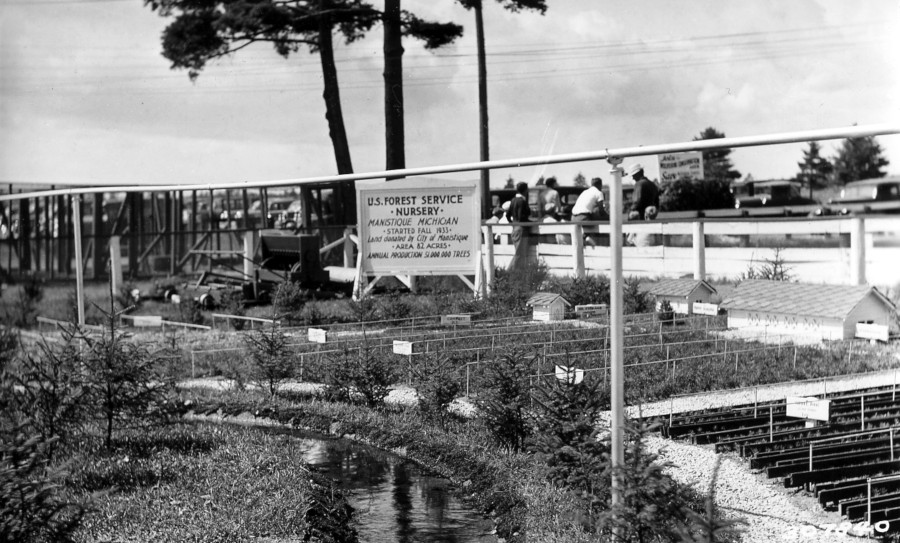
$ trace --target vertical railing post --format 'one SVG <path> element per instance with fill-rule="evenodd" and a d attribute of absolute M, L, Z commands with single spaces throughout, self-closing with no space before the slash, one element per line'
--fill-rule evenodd
<path fill-rule="evenodd" d="M 695 280 L 705 280 L 706 271 L 705 268 L 705 246 L 704 223 L 699 219 L 693 223 L 693 276 Z"/>
<path fill-rule="evenodd" d="M 572 232 L 571 236 L 572 240 L 573 271 L 576 278 L 584 278 L 585 274 L 584 253 L 584 238 L 583 227 L 579 224 L 572 224 Z"/>
<path fill-rule="evenodd" d="M 851 271 L 850 281 L 852 285 L 862 285 L 866 284 L 866 262 L 865 233 L 865 219 L 861 217 L 854 217 L 850 219 Z"/>
<path fill-rule="evenodd" d="M 254 230 L 248 230 L 243 233 L 243 273 L 246 280 L 254 280 L 254 264 L 253 260 L 254 254 Z"/>
<path fill-rule="evenodd" d="M 353 249 L 354 245 L 351 237 L 353 232 L 352 228 L 348 227 L 344 229 L 343 242 L 343 266 L 347 268 L 353 268 L 355 261 L 353 257 Z"/>
<path fill-rule="evenodd" d="M 110 268 L 110 276 L 112 284 L 113 293 L 118 293 L 123 284 L 123 278 L 121 252 L 121 239 L 119 235 L 114 235 L 109 238 Z"/>
<path fill-rule="evenodd" d="M 81 208 L 81 196 L 77 194 L 72 197 L 73 222 L 74 231 L 75 259 L 76 283 L 76 302 L 78 323 L 81 327 L 85 324 L 84 289 L 84 277 L 83 268 L 82 251 Z"/>
<path fill-rule="evenodd" d="M 486 271 L 486 291 L 490 293 L 494 280 L 495 271 L 494 252 L 494 245 L 493 230 L 490 224 L 483 225 L 484 245 L 484 249 L 486 261 L 485 265 Z"/>
<path fill-rule="evenodd" d="M 611 462 L 612 466 L 611 491 L 611 503 L 614 510 L 622 501 L 622 489 L 617 470 L 624 465 L 624 369 L 623 365 L 624 349 L 624 317 L 622 259 L 622 170 L 619 166 L 623 159 L 611 156 L 608 161 L 611 165 L 612 183 L 610 189 L 610 252 L 611 256 L 610 293 L 610 333 L 611 345 L 610 350 L 611 428 Z"/>

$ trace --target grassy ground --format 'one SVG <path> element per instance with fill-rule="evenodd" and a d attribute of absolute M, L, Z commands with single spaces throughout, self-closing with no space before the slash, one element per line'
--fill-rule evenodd
<path fill-rule="evenodd" d="M 310 472 L 307 466 L 296 460 L 294 440 L 288 437 L 224 425 L 177 424 L 148 432 L 128 432 L 118 436 L 113 451 L 107 451 L 94 439 L 82 440 L 67 460 L 71 474 L 66 486 L 74 493 L 84 495 L 101 492 L 94 500 L 95 511 L 89 515 L 76 535 L 76 541 L 195 542 L 238 541 L 260 538 L 300 540 L 310 536 L 322 541 L 352 541 L 356 538 L 350 528 L 340 528 L 350 521 L 350 509 L 328 481 Z"/>

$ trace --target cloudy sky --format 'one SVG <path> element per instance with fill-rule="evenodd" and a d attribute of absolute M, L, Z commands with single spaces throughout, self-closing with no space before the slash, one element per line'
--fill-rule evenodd
<path fill-rule="evenodd" d="M 732 137 L 900 121 L 900 8 L 895 0 L 687 0 L 549 0 L 547 14 L 510 13 L 488 0 L 485 11 L 488 58 L 491 158 L 500 159 L 689 141 L 709 125 Z M 161 56 L 160 35 L 167 22 L 137 0 L 0 0 L 0 182 L 110 183 L 175 182 L 204 183 L 289 179 L 337 173 L 326 123 L 318 59 L 304 51 L 285 60 L 263 44 L 207 66 L 195 83 Z M 451 0 L 404 0 L 404 8 L 425 17 L 462 23 L 466 33 L 457 43 L 432 53 L 413 40 L 405 41 L 406 158 L 408 167 L 478 161 L 478 125 L 474 17 Z M 355 44 L 336 43 L 341 91 L 354 168 L 358 172 L 384 170 L 381 34 L 377 29 Z M 732 156 L 737 170 L 758 179 L 794 176 L 804 144 L 736 150 Z M 508 175 L 529 182 L 541 175 L 555 175 L 567 185 L 577 173 L 607 178 L 608 165 L 593 162 L 495 171 L 491 183 L 499 186 Z M 900 136 L 878 137 L 894 175 L 900 173 Z M 643 161 L 653 177 L 657 164 L 651 159 Z M 824 155 L 831 156 L 837 143 L 827 142 Z"/>

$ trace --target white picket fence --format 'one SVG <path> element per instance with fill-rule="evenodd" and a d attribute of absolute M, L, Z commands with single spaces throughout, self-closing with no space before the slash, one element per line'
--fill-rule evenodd
<path fill-rule="evenodd" d="M 760 219 L 661 221 L 623 224 L 623 234 L 652 235 L 658 244 L 643 247 L 623 246 L 623 274 L 647 277 L 681 277 L 737 279 L 752 266 L 759 266 L 774 258 L 776 247 L 780 247 L 779 256 L 793 278 L 803 282 L 841 284 L 869 284 L 891 288 L 900 282 L 900 217 L 880 216 L 805 219 Z M 532 247 L 535 257 L 543 261 L 553 275 L 581 277 L 586 274 L 610 274 L 610 247 L 585 245 L 581 236 L 585 233 L 610 235 L 609 223 L 538 223 L 529 226 L 534 239 L 552 239 L 555 234 L 566 234 L 572 244 L 538 243 Z M 487 224 L 483 226 L 485 269 L 490 275 L 494 267 L 507 267 L 514 253 L 514 247 L 507 241 L 513 227 L 506 224 Z M 713 238 L 717 238 L 715 245 L 753 243 L 755 238 L 765 238 L 766 247 L 742 246 L 705 246 Z M 665 236 L 678 236 L 684 246 L 666 246 L 661 244 Z"/>

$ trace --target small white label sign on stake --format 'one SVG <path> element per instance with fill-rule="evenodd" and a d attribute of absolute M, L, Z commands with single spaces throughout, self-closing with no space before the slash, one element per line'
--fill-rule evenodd
<path fill-rule="evenodd" d="M 441 316 L 441 325 L 467 325 L 471 324 L 471 315 L 465 314 L 452 314 Z"/>
<path fill-rule="evenodd" d="M 558 380 L 571 384 L 578 384 L 582 382 L 584 378 L 584 370 L 572 367 L 572 368 L 557 365 L 555 368 L 555 375 Z"/>
<path fill-rule="evenodd" d="M 393 351 L 395 354 L 406 355 L 412 355 L 413 351 L 413 343 L 408 341 L 394 340 L 393 343 Z"/>
<path fill-rule="evenodd" d="M 326 343 L 327 339 L 327 334 L 326 330 L 322 329 L 314 328 L 308 328 L 308 341 L 316 343 Z"/>
<path fill-rule="evenodd" d="M 789 417 L 803 418 L 808 420 L 829 421 L 830 400 L 824 400 L 813 397 L 786 397 L 786 415 Z"/>

